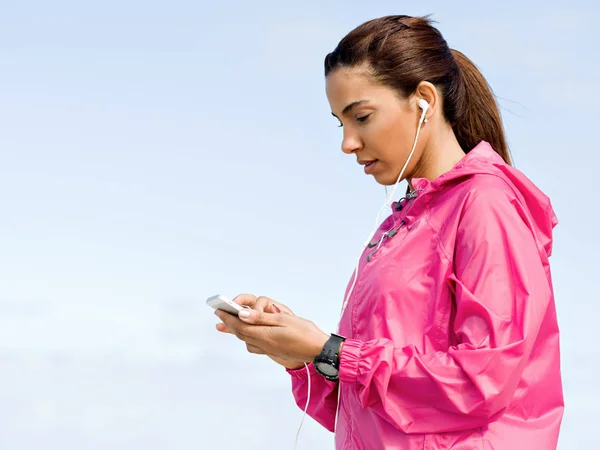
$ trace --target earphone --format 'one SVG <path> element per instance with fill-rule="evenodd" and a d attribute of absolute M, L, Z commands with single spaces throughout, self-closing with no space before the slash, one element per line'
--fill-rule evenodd
<path fill-rule="evenodd" d="M 426 114 L 430 106 L 426 100 L 421 98 L 417 103 L 418 107 L 422 110 L 413 146 L 405 163 L 401 170 L 393 189 L 387 197 L 376 218 L 375 225 L 368 238 L 364 243 L 355 267 L 353 278 L 353 282 L 344 300 L 342 307 L 338 324 L 338 332 L 339 330 L 339 324 L 347 306 L 350 297 L 355 287 L 357 278 L 360 261 L 363 252 L 379 228 L 379 222 L 382 214 L 390 207 L 399 183 L 415 151 L 422 125 L 427 122 Z M 305 368 L 308 375 L 308 394 L 303 416 L 302 421 L 296 435 L 296 440 L 295 449 L 297 446 L 299 434 L 306 414 L 308 409 L 310 398 L 311 383 L 310 382 L 311 374 L 307 364 L 305 364 Z M 337 402 L 334 425 L 334 433 L 337 433 L 337 424 L 341 393 L 341 388 L 338 383 L 338 391 Z"/>
<path fill-rule="evenodd" d="M 428 104 L 427 100 L 420 98 L 417 103 L 419 107 L 423 110 L 423 114 L 424 112 L 425 114 L 429 107 L 429 102 Z M 425 121 L 426 123 L 426 120 Z"/>

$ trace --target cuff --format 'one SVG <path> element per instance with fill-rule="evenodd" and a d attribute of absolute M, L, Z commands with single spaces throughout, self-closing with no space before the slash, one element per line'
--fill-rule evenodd
<path fill-rule="evenodd" d="M 346 339 L 343 344 L 340 356 L 339 379 L 341 382 L 354 383 L 358 381 L 359 364 L 363 343 L 360 341 L 352 339 Z"/>
<path fill-rule="evenodd" d="M 291 369 L 285 368 L 286 372 L 290 374 L 292 378 L 300 380 L 304 380 L 308 379 L 309 372 L 308 374 L 307 370 L 305 365 L 300 368 L 296 369 Z M 308 364 L 308 371 L 312 373 L 316 372 L 312 363 L 312 362 Z"/>

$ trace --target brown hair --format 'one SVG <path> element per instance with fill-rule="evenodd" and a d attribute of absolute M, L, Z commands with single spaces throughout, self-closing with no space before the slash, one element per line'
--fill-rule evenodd
<path fill-rule="evenodd" d="M 483 140 L 487 141 L 506 163 L 510 163 L 510 158 L 498 105 L 490 86 L 474 63 L 462 53 L 449 47 L 441 34 L 432 24 L 428 17 L 414 17 L 394 15 L 368 21 L 354 29 L 341 40 L 335 50 L 327 55 L 324 63 L 326 76 L 333 70 L 340 67 L 354 67 L 366 64 L 372 72 L 376 80 L 396 90 L 404 97 L 411 95 L 422 81 L 428 81 L 435 85 L 443 99 L 443 115 L 452 127 L 460 145 L 466 153 Z"/>

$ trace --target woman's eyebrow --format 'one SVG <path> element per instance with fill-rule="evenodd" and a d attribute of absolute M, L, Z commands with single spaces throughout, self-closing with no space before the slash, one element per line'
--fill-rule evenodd
<path fill-rule="evenodd" d="M 359 100 L 351 103 L 344 107 L 342 111 L 342 116 L 343 116 L 350 112 L 354 107 L 367 103 L 369 103 L 369 100 Z M 337 116 L 332 112 L 331 114 L 335 117 L 337 118 Z"/>

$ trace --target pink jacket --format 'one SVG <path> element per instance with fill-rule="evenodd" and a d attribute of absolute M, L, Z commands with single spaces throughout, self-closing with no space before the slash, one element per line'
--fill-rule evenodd
<path fill-rule="evenodd" d="M 333 432 L 338 390 L 342 390 L 336 437 L 336 449 L 380 450 L 385 449 L 412 450 L 444 449 L 465 450 L 555 450 L 564 408 L 560 369 L 559 336 L 549 264 L 552 245 L 552 228 L 558 223 L 548 198 L 517 170 L 504 163 L 487 142 L 482 142 L 452 169 L 434 181 L 413 179 L 416 196 L 393 204 L 391 216 L 384 221 L 374 239 L 393 228 L 380 247 L 367 248 L 361 259 L 356 285 L 340 323 L 339 333 L 347 338 L 341 352 L 339 383 L 329 382 L 309 365 L 312 387 L 309 415 Z M 307 371 L 289 370 L 296 402 L 303 410 L 307 397 Z"/>

